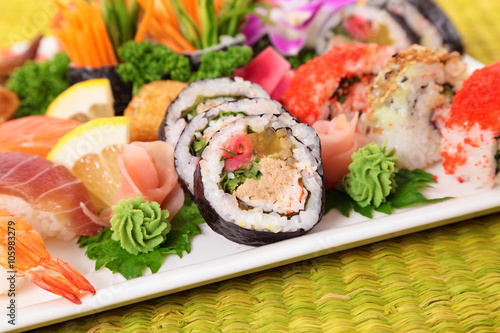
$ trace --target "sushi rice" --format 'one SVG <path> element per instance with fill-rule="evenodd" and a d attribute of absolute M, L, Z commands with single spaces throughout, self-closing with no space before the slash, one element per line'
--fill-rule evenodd
<path fill-rule="evenodd" d="M 269 98 L 268 93 L 258 85 L 245 80 L 239 77 L 231 78 L 223 77 L 221 78 L 200 80 L 192 83 L 182 90 L 177 97 L 169 106 L 166 111 L 162 124 L 160 126 L 158 136 L 161 140 L 165 141 L 175 146 L 181 134 L 188 122 L 198 114 L 218 105 L 227 100 L 235 100 L 243 98 L 264 97 Z"/>
<path fill-rule="evenodd" d="M 360 124 L 361 131 L 366 134 L 379 145 L 387 140 L 387 146 L 396 148 L 396 155 L 399 159 L 398 167 L 408 169 L 425 168 L 440 160 L 441 129 L 448 116 L 454 92 L 461 88 L 463 80 L 467 77 L 467 67 L 457 52 L 449 53 L 443 49 L 435 51 L 421 46 L 414 45 L 406 51 L 401 51 L 389 61 L 385 69 L 378 74 L 372 85 L 366 112 L 362 114 Z"/>
<path fill-rule="evenodd" d="M 212 229 L 237 242 L 249 245 L 260 245 L 296 236 L 311 230 L 323 215 L 323 169 L 320 154 L 319 138 L 311 127 L 299 122 L 287 113 L 279 115 L 266 114 L 238 119 L 222 128 L 213 135 L 203 153 L 195 174 L 195 197 L 200 208 L 200 212 Z M 249 128 L 256 134 L 270 128 L 275 130 L 286 129 L 286 138 L 292 142 L 292 155 L 288 162 L 293 164 L 281 170 L 291 171 L 291 176 L 287 176 L 288 185 L 281 193 L 275 192 L 270 197 L 253 199 L 248 196 L 238 194 L 238 189 L 232 194 L 225 191 L 220 185 L 225 165 L 222 146 L 233 137 L 242 134 L 246 135 Z M 266 173 L 261 165 L 264 160 L 275 160 L 269 163 L 280 163 L 280 158 L 262 157 L 258 164 L 264 174 L 255 184 L 263 180 Z M 278 187 L 279 180 L 275 179 L 273 186 Z M 248 178 L 245 182 L 252 181 Z"/>
<path fill-rule="evenodd" d="M 256 98 L 252 99 L 241 99 L 237 101 L 226 101 L 215 107 L 194 117 L 187 125 L 183 131 L 177 143 L 174 153 L 175 167 L 179 177 L 179 181 L 187 193 L 193 197 L 194 190 L 193 175 L 199 160 L 199 153 L 195 154 L 192 151 L 191 146 L 195 140 L 199 140 L 208 141 L 214 133 L 224 126 L 238 119 L 251 115 L 256 115 L 265 113 L 278 114 L 287 112 L 281 104 L 266 98 Z"/>

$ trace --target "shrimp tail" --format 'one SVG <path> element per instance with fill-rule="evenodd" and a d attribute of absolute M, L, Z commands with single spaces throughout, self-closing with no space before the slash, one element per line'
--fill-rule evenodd
<path fill-rule="evenodd" d="M 89 292 L 95 295 L 96 292 L 93 286 L 77 271 L 66 262 L 57 258 L 44 258 L 37 267 L 31 268 L 26 274 L 32 282 L 43 289 L 61 296 L 76 304 L 81 304 L 80 296 L 82 293 Z"/>

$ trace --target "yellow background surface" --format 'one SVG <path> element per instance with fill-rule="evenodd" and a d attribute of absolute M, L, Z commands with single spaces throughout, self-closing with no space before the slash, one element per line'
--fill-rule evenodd
<path fill-rule="evenodd" d="M 483 0 L 479 1 L 461 0 L 437 0 L 437 2 L 448 15 L 459 31 L 466 46 L 466 52 L 484 63 L 491 63 L 500 59 L 500 27 L 496 23 L 500 18 L 500 0 Z M 56 10 L 55 0 L 0 0 L 0 47 L 4 47 L 17 42 L 31 39 L 41 32 L 48 32 L 48 28 Z M 58 0 L 65 3 L 70 0 Z"/>

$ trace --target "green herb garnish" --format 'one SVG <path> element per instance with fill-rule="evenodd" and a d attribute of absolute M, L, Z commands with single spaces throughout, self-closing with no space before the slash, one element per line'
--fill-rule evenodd
<path fill-rule="evenodd" d="M 70 60 L 65 52 L 61 52 L 55 55 L 53 59 L 45 61 L 39 63 L 29 60 L 22 66 L 14 70 L 7 82 L 6 87 L 14 92 L 19 96 L 20 102 L 20 106 L 15 115 L 16 118 L 31 115 L 45 114 L 47 108 L 54 99 L 61 93 L 69 87 L 67 76 Z"/>
<path fill-rule="evenodd" d="M 190 144 L 189 149 L 191 155 L 193 156 L 200 157 L 207 144 L 207 140 L 202 137 L 196 139 Z"/>
<path fill-rule="evenodd" d="M 344 216 L 349 217 L 352 210 L 366 217 L 373 218 L 373 211 L 378 211 L 390 215 L 393 209 L 399 209 L 408 207 L 419 204 L 437 203 L 451 199 L 452 197 L 439 198 L 433 199 L 426 199 L 419 191 L 420 189 L 429 188 L 431 183 L 438 183 L 431 174 L 423 170 L 419 169 L 410 170 L 400 169 L 394 176 L 394 180 L 396 184 L 395 191 L 388 196 L 386 202 L 376 208 L 373 204 L 365 207 L 362 207 L 343 190 L 333 189 L 326 192 L 326 211 L 325 213 L 333 209 L 338 209 Z"/>
<path fill-rule="evenodd" d="M 258 179 L 262 176 L 262 174 L 257 167 L 258 160 L 256 160 L 255 163 L 251 164 L 249 168 L 242 168 L 235 171 L 226 170 L 224 175 L 221 177 L 220 186 L 224 191 L 224 192 L 232 194 L 236 189 L 239 186 L 244 183 L 247 179 L 251 178 Z"/>
<path fill-rule="evenodd" d="M 119 273 L 127 279 L 142 276 L 144 267 L 149 267 L 152 273 L 156 273 L 162 265 L 164 255 L 173 254 L 182 257 L 184 252 L 189 253 L 191 250 L 191 237 L 200 233 L 199 225 L 204 222 L 198 211 L 197 207 L 190 199 L 186 197 L 184 205 L 171 221 L 171 229 L 165 242 L 151 252 L 134 255 L 122 248 L 119 242 L 112 239 L 112 231 L 108 228 L 104 228 L 102 232 L 95 236 L 89 237 L 81 236 L 78 241 L 78 245 L 82 248 L 87 247 L 86 254 L 89 258 L 96 261 L 95 267 L 96 271 L 102 267 L 106 267 L 114 273 Z"/>

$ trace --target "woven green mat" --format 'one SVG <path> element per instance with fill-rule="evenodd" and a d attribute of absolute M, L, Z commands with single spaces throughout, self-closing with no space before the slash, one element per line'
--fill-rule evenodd
<path fill-rule="evenodd" d="M 500 214 L 494 214 L 321 257 L 161 297 L 40 329 L 36 332 L 157 332 L 435 332 L 500 332 Z M 448 1 L 438 0 L 439 4 L 445 9 L 461 33 L 469 54 L 486 64 L 500 60 L 500 0 L 467 1 L 463 0 Z M 0 18 L 0 31 L 5 31 L 5 22 Z M 0 0 L 1 5 L 11 0 Z"/>
<path fill-rule="evenodd" d="M 162 297 L 41 329 L 39 332 L 146 332 L 150 331 L 183 332 L 500 332 L 500 213 L 381 242 L 225 281 Z"/>

